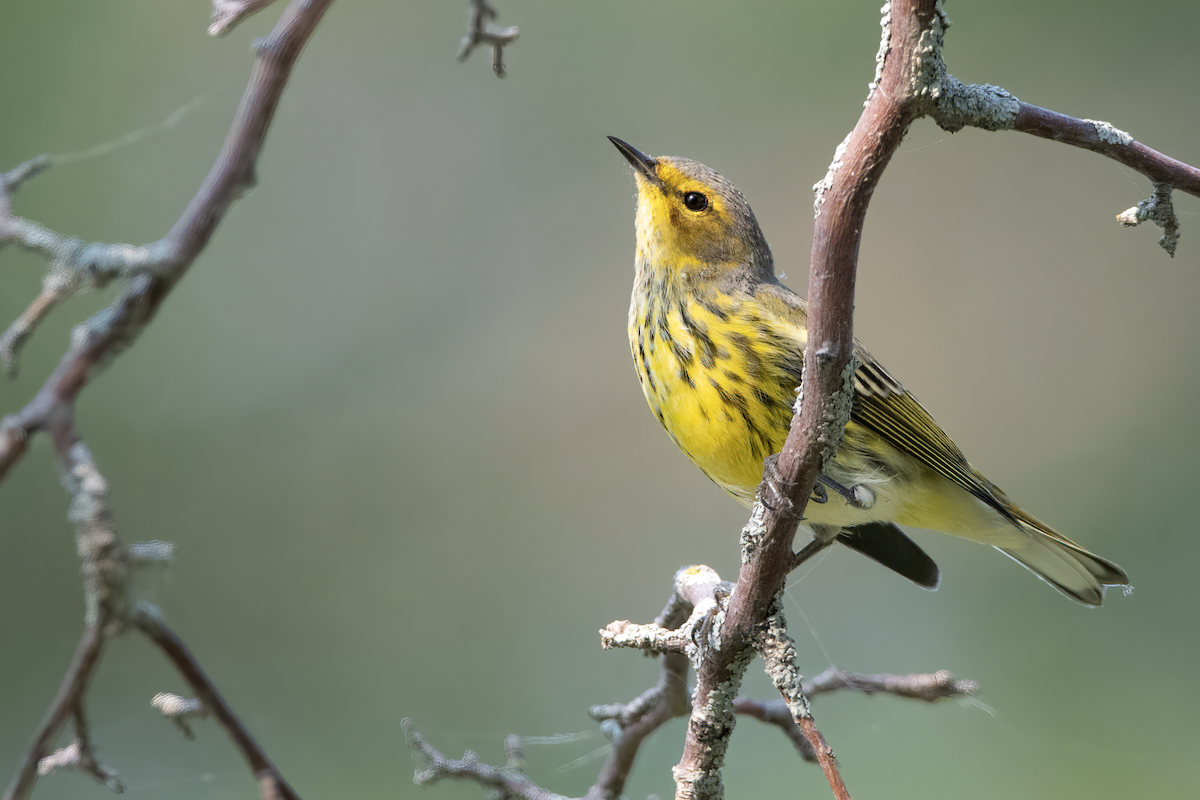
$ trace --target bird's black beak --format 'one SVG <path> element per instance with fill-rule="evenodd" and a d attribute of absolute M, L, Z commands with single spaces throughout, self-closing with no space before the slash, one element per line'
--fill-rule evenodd
<path fill-rule="evenodd" d="M 657 175 L 657 161 L 638 150 L 629 144 L 614 136 L 608 136 L 609 139 L 640 175 L 654 185 L 661 187 L 662 182 Z"/>

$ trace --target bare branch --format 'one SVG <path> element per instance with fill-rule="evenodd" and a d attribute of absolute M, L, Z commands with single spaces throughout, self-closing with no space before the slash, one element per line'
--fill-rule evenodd
<path fill-rule="evenodd" d="M 690 703 L 687 683 L 688 661 L 683 654 L 669 654 L 661 657 L 662 661 L 659 680 L 656 686 L 641 695 L 629 704 L 594 707 L 588 711 L 591 716 L 602 723 L 601 728 L 612 741 L 612 752 L 586 796 L 587 800 L 610 800 L 620 797 L 640 746 L 644 739 L 671 719 L 688 714 Z"/>
<path fill-rule="evenodd" d="M 187 682 L 197 697 L 197 701 L 217 719 L 246 759 L 262 790 L 264 797 L 277 797 L 286 800 L 297 800 L 298 796 L 287 781 L 246 729 L 200 666 L 198 662 L 179 637 L 164 623 L 155 610 L 147 604 L 140 604 L 132 621 L 167 657 Z"/>
<path fill-rule="evenodd" d="M 726 591 L 716 572 L 707 567 L 695 566 L 677 570 L 671 598 L 653 625 L 637 625 L 627 622 L 613 623 L 601 632 L 603 647 L 633 647 L 662 653 L 660 676 L 656 685 L 628 703 L 592 706 L 589 713 L 613 745 L 610 754 L 585 800 L 615 800 L 621 796 L 638 751 L 644 739 L 671 719 L 688 714 L 690 707 L 687 679 L 689 662 L 684 650 L 694 653 L 699 649 L 688 632 L 706 628 L 710 613 L 693 604 L 713 605 Z M 513 761 L 521 762 L 511 738 L 505 742 L 509 765 L 507 770 L 481 764 L 474 753 L 469 752 L 460 760 L 447 759 L 427 743 L 406 719 L 405 730 L 409 746 L 421 756 L 425 765 L 413 779 L 421 785 L 446 777 L 467 778 L 483 786 L 520 797 L 557 797 L 514 772 Z"/>
<path fill-rule="evenodd" d="M 10 243 L 44 255 L 50 266 L 40 295 L 0 339 L 0 354 L 14 370 L 19 347 L 51 310 L 78 291 L 101 287 L 114 279 L 126 282 L 110 306 L 74 329 L 70 348 L 36 395 L 20 412 L 6 416 L 0 424 L 0 480 L 25 453 L 30 435 L 50 432 L 66 488 L 71 496 L 70 513 L 84 576 L 87 626 L 60 689 L 6 791 L 4 800 L 24 800 L 32 790 L 40 762 L 45 770 L 67 766 L 85 771 L 116 789 L 115 773 L 100 765 L 92 755 L 81 701 L 105 643 L 132 621 L 159 646 L 191 684 L 204 708 L 215 715 L 250 762 L 264 798 L 296 798 L 292 789 L 238 721 L 186 648 L 149 607 L 135 607 L 127 588 L 130 562 L 161 563 L 170 557 L 170 546 L 149 542 L 126 551 L 117 535 L 106 483 L 75 428 L 75 403 L 82 389 L 140 334 L 163 300 L 201 252 L 232 204 L 254 183 L 254 167 L 295 61 L 332 0 L 294 0 L 272 32 L 259 46 L 250 82 L 218 158 L 193 200 L 165 237 L 146 245 L 88 243 L 49 230 L 12 213 L 12 194 L 51 163 L 50 157 L 38 157 L 0 176 L 0 247 Z M 68 718 L 75 719 L 77 741 L 48 758 L 48 751 Z M 231 2 L 217 6 L 241 6 L 240 19 L 263 2 Z"/>
<path fill-rule="evenodd" d="M 829 783 L 835 797 L 839 800 L 848 800 L 849 796 L 832 751 L 815 725 L 811 712 L 808 699 L 803 690 L 803 680 L 797 665 L 794 643 L 787 632 L 781 606 L 777 598 L 775 610 L 765 623 L 763 632 L 757 643 L 757 649 L 764 662 L 764 668 L 780 693 L 791 717 L 803 735 Z"/>
<path fill-rule="evenodd" d="M 1125 212 L 1117 217 L 1124 226 L 1133 226 L 1149 218 L 1165 231 L 1159 245 L 1174 257 L 1179 225 L 1170 201 L 1170 192 L 1176 189 L 1200 198 L 1200 169 L 1167 156 L 1134 140 L 1132 136 L 1107 122 L 1077 118 L 1022 102 L 1006 90 L 990 85 L 964 84 L 948 73 L 942 55 L 943 38 L 949 23 L 942 12 L 932 15 L 923 39 L 925 46 L 915 54 L 921 65 L 911 89 L 920 106 L 920 114 L 929 116 L 944 130 L 955 132 L 967 126 L 991 130 L 1015 130 L 1088 150 L 1110 158 L 1149 178 L 1154 184 L 1154 194 L 1135 209 Z M 885 15 L 885 26 L 891 17 Z"/>
<path fill-rule="evenodd" d="M 1075 118 L 1025 103 L 1020 103 L 1020 109 L 1011 126 L 1014 130 L 1064 143 L 1103 155 L 1140 173 L 1156 184 L 1162 184 L 1200 198 L 1200 169 L 1165 155 L 1135 140 L 1107 123 Z"/>
<path fill-rule="evenodd" d="M 796 719 L 803 734 L 814 750 L 818 763 L 821 767 L 829 784 L 835 800 L 850 800 L 850 795 L 840 774 L 833 751 L 815 725 L 814 719 L 810 715 Z"/>
<path fill-rule="evenodd" d="M 938 125 L 952 132 L 968 125 L 989 130 L 1014 130 L 1049 139 L 1100 154 L 1142 174 L 1153 182 L 1154 192 L 1148 199 L 1116 217 L 1123 226 L 1132 227 L 1146 220 L 1154 221 L 1164 231 L 1159 243 L 1173 258 L 1179 235 L 1179 223 L 1171 202 L 1171 191 L 1178 190 L 1200 198 L 1200 169 L 1165 155 L 1135 140 L 1127 133 L 1106 122 L 1077 118 L 1022 102 L 998 87 L 963 84 L 944 72 L 944 65 L 940 77 L 935 80 L 938 99 L 930 109 L 930 114 Z"/>
<path fill-rule="evenodd" d="M 847 689 L 869 694 L 884 693 L 903 698 L 918 700 L 931 703 L 946 699 L 961 699 L 978 694 L 979 686 L 976 681 L 955 679 L 949 671 L 943 670 L 933 673 L 917 673 L 905 675 L 848 673 L 832 668 L 805 682 L 804 691 L 810 698 L 817 695 Z"/>
<path fill-rule="evenodd" d="M 84 444 L 74 439 L 72 416 L 54 421 L 53 430 L 56 449 L 63 469 L 63 482 L 72 497 L 69 515 L 76 528 L 76 541 L 84 582 L 87 625 L 58 693 L 5 794 L 5 800 L 20 800 L 31 794 L 36 777 L 57 768 L 68 767 L 82 771 L 112 788 L 121 786 L 116 773 L 100 764 L 92 754 L 82 699 L 100 658 L 105 642 L 123 631 L 127 602 L 127 554 L 120 544 L 108 502 L 108 488 Z M 69 717 L 75 720 L 76 742 L 49 756 L 45 754 Z"/>
<path fill-rule="evenodd" d="M 502 78 L 506 77 L 506 70 L 503 61 L 503 48 L 514 41 L 519 37 L 519 30 L 515 26 L 499 29 L 492 29 L 486 23 L 486 19 L 494 19 L 497 15 L 495 8 L 486 0 L 471 0 L 472 9 L 467 36 L 463 38 L 458 56 L 460 62 L 465 61 L 473 49 L 480 44 L 490 45 L 493 49 L 493 70 L 497 77 Z"/>
<path fill-rule="evenodd" d="M 401 722 L 408 747 L 424 762 L 424 767 L 418 770 L 414 777 L 414 783 L 424 786 L 445 778 L 464 778 L 475 782 L 484 787 L 500 791 L 502 797 L 515 797 L 527 800 L 569 800 L 564 796 L 555 794 L 535 785 L 523 775 L 514 770 L 499 768 L 482 763 L 474 752 L 467 751 L 461 759 L 449 759 L 434 748 L 413 728 L 411 720 L 406 719 Z"/>
<path fill-rule="evenodd" d="M 10 243 L 42 253 L 51 263 L 42 294 L 0 340 L 0 354 L 8 357 L 9 370 L 13 369 L 19 347 L 49 310 L 79 290 L 98 288 L 117 278 L 129 282 L 110 307 L 75 329 L 71 348 L 31 402 L 19 412 L 6 418 L 0 432 L 0 479 L 25 451 L 24 438 L 47 427 L 51 420 L 73 417 L 73 404 L 82 388 L 138 337 L 163 300 L 201 252 L 233 203 L 254 184 L 254 168 L 268 129 L 295 62 L 332 0 L 293 0 L 270 36 L 259 44 L 252 76 L 222 149 L 204 183 L 165 238 L 146 245 L 88 243 L 56 233 L 11 213 L 10 192 L 45 166 L 37 159 L 7 174 L 0 183 L 0 247 Z"/>
<path fill-rule="evenodd" d="M 670 719 L 692 713 L 692 724 L 707 725 L 718 734 L 722 717 L 693 707 L 687 685 L 689 658 L 704 665 L 713 657 L 712 640 L 720 626 L 721 606 L 729 591 L 715 571 L 702 565 L 677 570 L 670 599 L 654 624 L 641 625 L 624 621 L 613 623 L 600 633 L 604 648 L 629 647 L 662 653 L 662 666 L 657 684 L 629 702 L 594 706 L 588 712 L 612 743 L 611 754 L 584 800 L 615 800 L 621 796 L 642 741 Z M 723 703 L 728 696 L 729 714 L 746 714 L 778 726 L 791 739 L 805 760 L 819 762 L 840 785 L 830 749 L 808 718 L 805 696 L 849 688 L 869 692 L 881 691 L 929 700 L 975 691 L 974 682 L 953 680 L 948 672 L 906 676 L 859 676 L 830 669 L 811 681 L 802 681 L 795 667 L 795 650 L 784 629 L 783 616 L 777 612 L 754 642 L 788 702 L 763 703 L 734 697 L 725 688 L 718 694 Z M 429 783 L 444 777 L 466 778 L 494 791 L 520 797 L 557 797 L 521 776 L 523 757 L 517 737 L 506 739 L 507 769 L 485 765 L 470 751 L 459 761 L 447 759 L 428 744 L 407 720 L 404 727 L 410 745 L 424 761 L 415 778 L 418 783 Z M 720 785 L 719 764 L 703 760 L 690 773 L 674 770 L 680 797 L 710 796 Z"/>
<path fill-rule="evenodd" d="M 49 754 L 52 744 L 61 732 L 63 727 L 80 706 L 83 695 L 99 662 L 106 639 L 103 629 L 106 625 L 107 620 L 97 620 L 96 624 L 90 625 L 84 630 L 72 660 L 45 717 L 35 732 L 33 739 L 23 755 L 2 800 L 25 800 L 30 796 L 39 773 L 39 764 Z"/>
<path fill-rule="evenodd" d="M 973 696 L 978 692 L 978 683 L 970 680 L 957 680 L 947 671 L 903 675 L 883 674 L 871 675 L 845 672 L 835 668 L 830 668 L 813 678 L 803 680 L 801 688 L 802 694 L 811 701 L 819 695 L 844 690 L 860 691 L 866 694 L 884 693 L 931 703 L 946 699 L 961 699 Z M 812 762 L 817 760 L 811 744 L 797 724 L 786 702 L 782 699 L 765 702 L 740 697 L 735 704 L 735 710 L 740 715 L 749 716 L 780 728 L 797 749 L 803 759 Z"/>
<path fill-rule="evenodd" d="M 209 35 L 221 37 L 227 35 L 238 23 L 274 2 L 274 0 L 212 0 L 213 19 L 208 30 Z"/>
<path fill-rule="evenodd" d="M 785 701 L 781 699 L 766 702 L 745 698 L 738 698 L 734 705 L 735 711 L 738 715 L 750 717 L 779 728 L 793 745 L 802 759 L 810 763 L 817 763 L 817 757 L 810 742 L 796 723 Z"/>
<path fill-rule="evenodd" d="M 51 158 L 47 155 L 41 155 L 16 167 L 8 172 L 0 175 L 0 222 L 7 222 L 11 214 L 11 194 L 15 193 L 23 183 L 51 166 Z M 8 234 L 5 230 L 0 227 L 0 236 Z"/>

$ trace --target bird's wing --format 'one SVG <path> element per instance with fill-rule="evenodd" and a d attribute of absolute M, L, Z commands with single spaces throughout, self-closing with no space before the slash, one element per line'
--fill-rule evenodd
<path fill-rule="evenodd" d="M 859 363 L 855 376 L 852 419 L 872 431 L 897 448 L 917 459 L 998 511 L 1002 516 L 1016 523 L 1021 513 L 1001 491 L 970 466 L 962 452 L 913 396 L 875 360 L 867 350 L 855 340 L 855 355 Z M 780 319 L 787 320 L 799 333 L 792 334 L 802 349 L 806 346 L 807 302 L 775 280 L 756 284 L 755 299 Z M 803 353 L 797 352 L 794 365 L 788 371 L 800 377 Z M 1033 519 L 1039 529 L 1045 527 Z"/>
<path fill-rule="evenodd" d="M 860 346 L 856 353 L 860 363 L 855 375 L 855 392 L 852 419 L 868 428 L 899 449 L 917 459 L 995 509 L 1008 519 L 1017 522 L 1014 507 L 1003 493 L 972 468 L 961 451 L 913 396 Z"/>

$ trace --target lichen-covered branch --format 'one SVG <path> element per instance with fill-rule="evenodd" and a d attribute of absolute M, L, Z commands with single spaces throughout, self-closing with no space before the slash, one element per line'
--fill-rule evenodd
<path fill-rule="evenodd" d="M 803 691 L 803 679 L 797 664 L 794 643 L 788 634 L 778 595 L 774 611 L 767 620 L 757 643 L 757 650 L 764 662 L 764 669 L 780 693 L 792 719 L 807 742 L 816 760 L 825 774 L 836 800 L 848 800 L 849 794 L 837 766 L 833 751 L 815 726 L 811 712 L 808 698 Z"/>
<path fill-rule="evenodd" d="M 1137 206 L 1128 209 L 1117 215 L 1117 220 L 1125 227 L 1134 227 L 1146 221 L 1151 221 L 1163 230 L 1158 244 L 1173 257 L 1175 252 L 1180 234 L 1178 217 L 1175 212 L 1171 196 L 1172 186 L 1168 184 L 1155 182 L 1153 193 L 1146 199 L 1139 202 Z"/>
<path fill-rule="evenodd" d="M 1136 208 L 1122 213 L 1116 218 L 1127 228 L 1150 219 L 1164 231 L 1158 244 L 1173 257 L 1179 236 L 1179 223 L 1170 201 L 1170 192 L 1175 189 L 1200 198 L 1200 169 L 1165 155 L 1135 140 L 1131 135 L 1107 122 L 1077 118 L 1020 101 L 1010 93 L 997 86 L 963 83 L 949 74 L 942 56 L 943 39 L 950 22 L 939 5 L 923 35 L 923 46 L 916 54 L 922 67 L 915 75 L 912 94 L 918 102 L 920 115 L 930 117 L 944 130 L 955 132 L 969 126 L 991 131 L 1015 130 L 1094 152 L 1116 161 L 1148 178 L 1154 185 L 1154 193 Z M 897 16 L 885 14 L 885 24 Z"/>

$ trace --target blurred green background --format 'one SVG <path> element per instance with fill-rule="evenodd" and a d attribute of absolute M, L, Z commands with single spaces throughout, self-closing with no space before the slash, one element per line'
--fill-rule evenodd
<path fill-rule="evenodd" d="M 521 27 L 501 82 L 484 50 L 455 63 L 467 3 L 336 3 L 302 57 L 259 164 L 260 185 L 238 205 L 142 339 L 83 394 L 78 422 L 107 479 L 123 537 L 175 541 L 177 564 L 140 581 L 304 797 L 479 798 L 470 784 L 415 788 L 399 721 L 408 715 L 442 752 L 501 760 L 504 735 L 586 734 L 576 741 L 529 746 L 531 777 L 559 793 L 581 794 L 593 781 L 605 748 L 586 707 L 630 698 L 655 681 L 655 663 L 630 652 L 600 652 L 596 630 L 613 619 L 649 620 L 661 609 L 677 566 L 705 562 L 732 579 L 745 512 L 686 463 L 648 413 L 629 362 L 624 328 L 633 258 L 633 180 L 606 133 L 655 154 L 687 155 L 719 169 L 749 196 L 791 286 L 803 290 L 810 244 L 812 187 L 859 114 L 878 44 L 878 3 L 564 3 L 500 0 L 500 24 Z M 1030 511 L 1127 569 L 1137 590 L 1094 611 L 1070 603 L 999 553 L 941 535 L 915 534 L 944 569 L 941 591 L 924 593 L 849 551 L 832 552 L 791 584 L 788 607 L 804 670 L 950 671 L 983 684 L 979 703 L 926 706 L 888 698 L 826 697 L 814 709 L 855 798 L 1174 797 L 1195 795 L 1200 537 L 1195 536 L 1200 235 L 1195 199 L 1178 198 L 1185 233 L 1174 261 L 1156 247 L 1156 229 L 1121 230 L 1113 217 L 1150 193 L 1147 181 L 1100 157 L 1026 136 L 967 131 L 951 136 L 922 121 L 912 131 L 874 198 L 862 251 L 856 331 L 994 480 Z M 249 73 L 251 40 L 268 32 L 280 9 L 270 9 L 221 41 L 207 38 L 205 3 L 63 1 L 7 4 L 0 36 L 0 170 L 38 154 L 79 152 L 159 121 L 196 97 L 206 101 L 175 127 L 108 155 L 52 170 L 20 190 L 17 211 L 61 232 L 108 241 L 145 242 L 165 233 L 210 167 Z M 947 58 L 957 78 L 1002 85 L 1027 102 L 1116 124 L 1150 146 L 1197 164 L 1199 4 L 1189 1 L 1075 3 L 951 3 Z M 5 783 L 58 684 L 81 629 L 81 592 L 71 526 L 47 439 L 0 488 L 0 782 Z M 154 692 L 187 690 L 154 649 L 134 635 L 114 643 L 87 699 L 100 758 L 121 771 L 131 799 L 256 797 L 256 786 L 222 731 L 207 721 L 190 744 L 148 706 Z M 726 773 L 729 797 L 827 797 L 819 769 L 799 763 L 782 737 L 749 720 L 738 727 Z M 61 307 L 27 347 L 18 380 L 0 382 L 0 414 L 23 406 L 61 355 L 71 326 L 111 300 L 111 290 Z M 639 758 L 627 796 L 672 795 L 683 722 L 656 734 Z M 43 265 L 11 247 L 0 256 L 0 316 L 7 325 L 37 292 Z M 40 781 L 36 798 L 103 798 L 107 791 L 78 774 L 56 774 Z M 746 691 L 774 695 L 756 672 Z"/>

